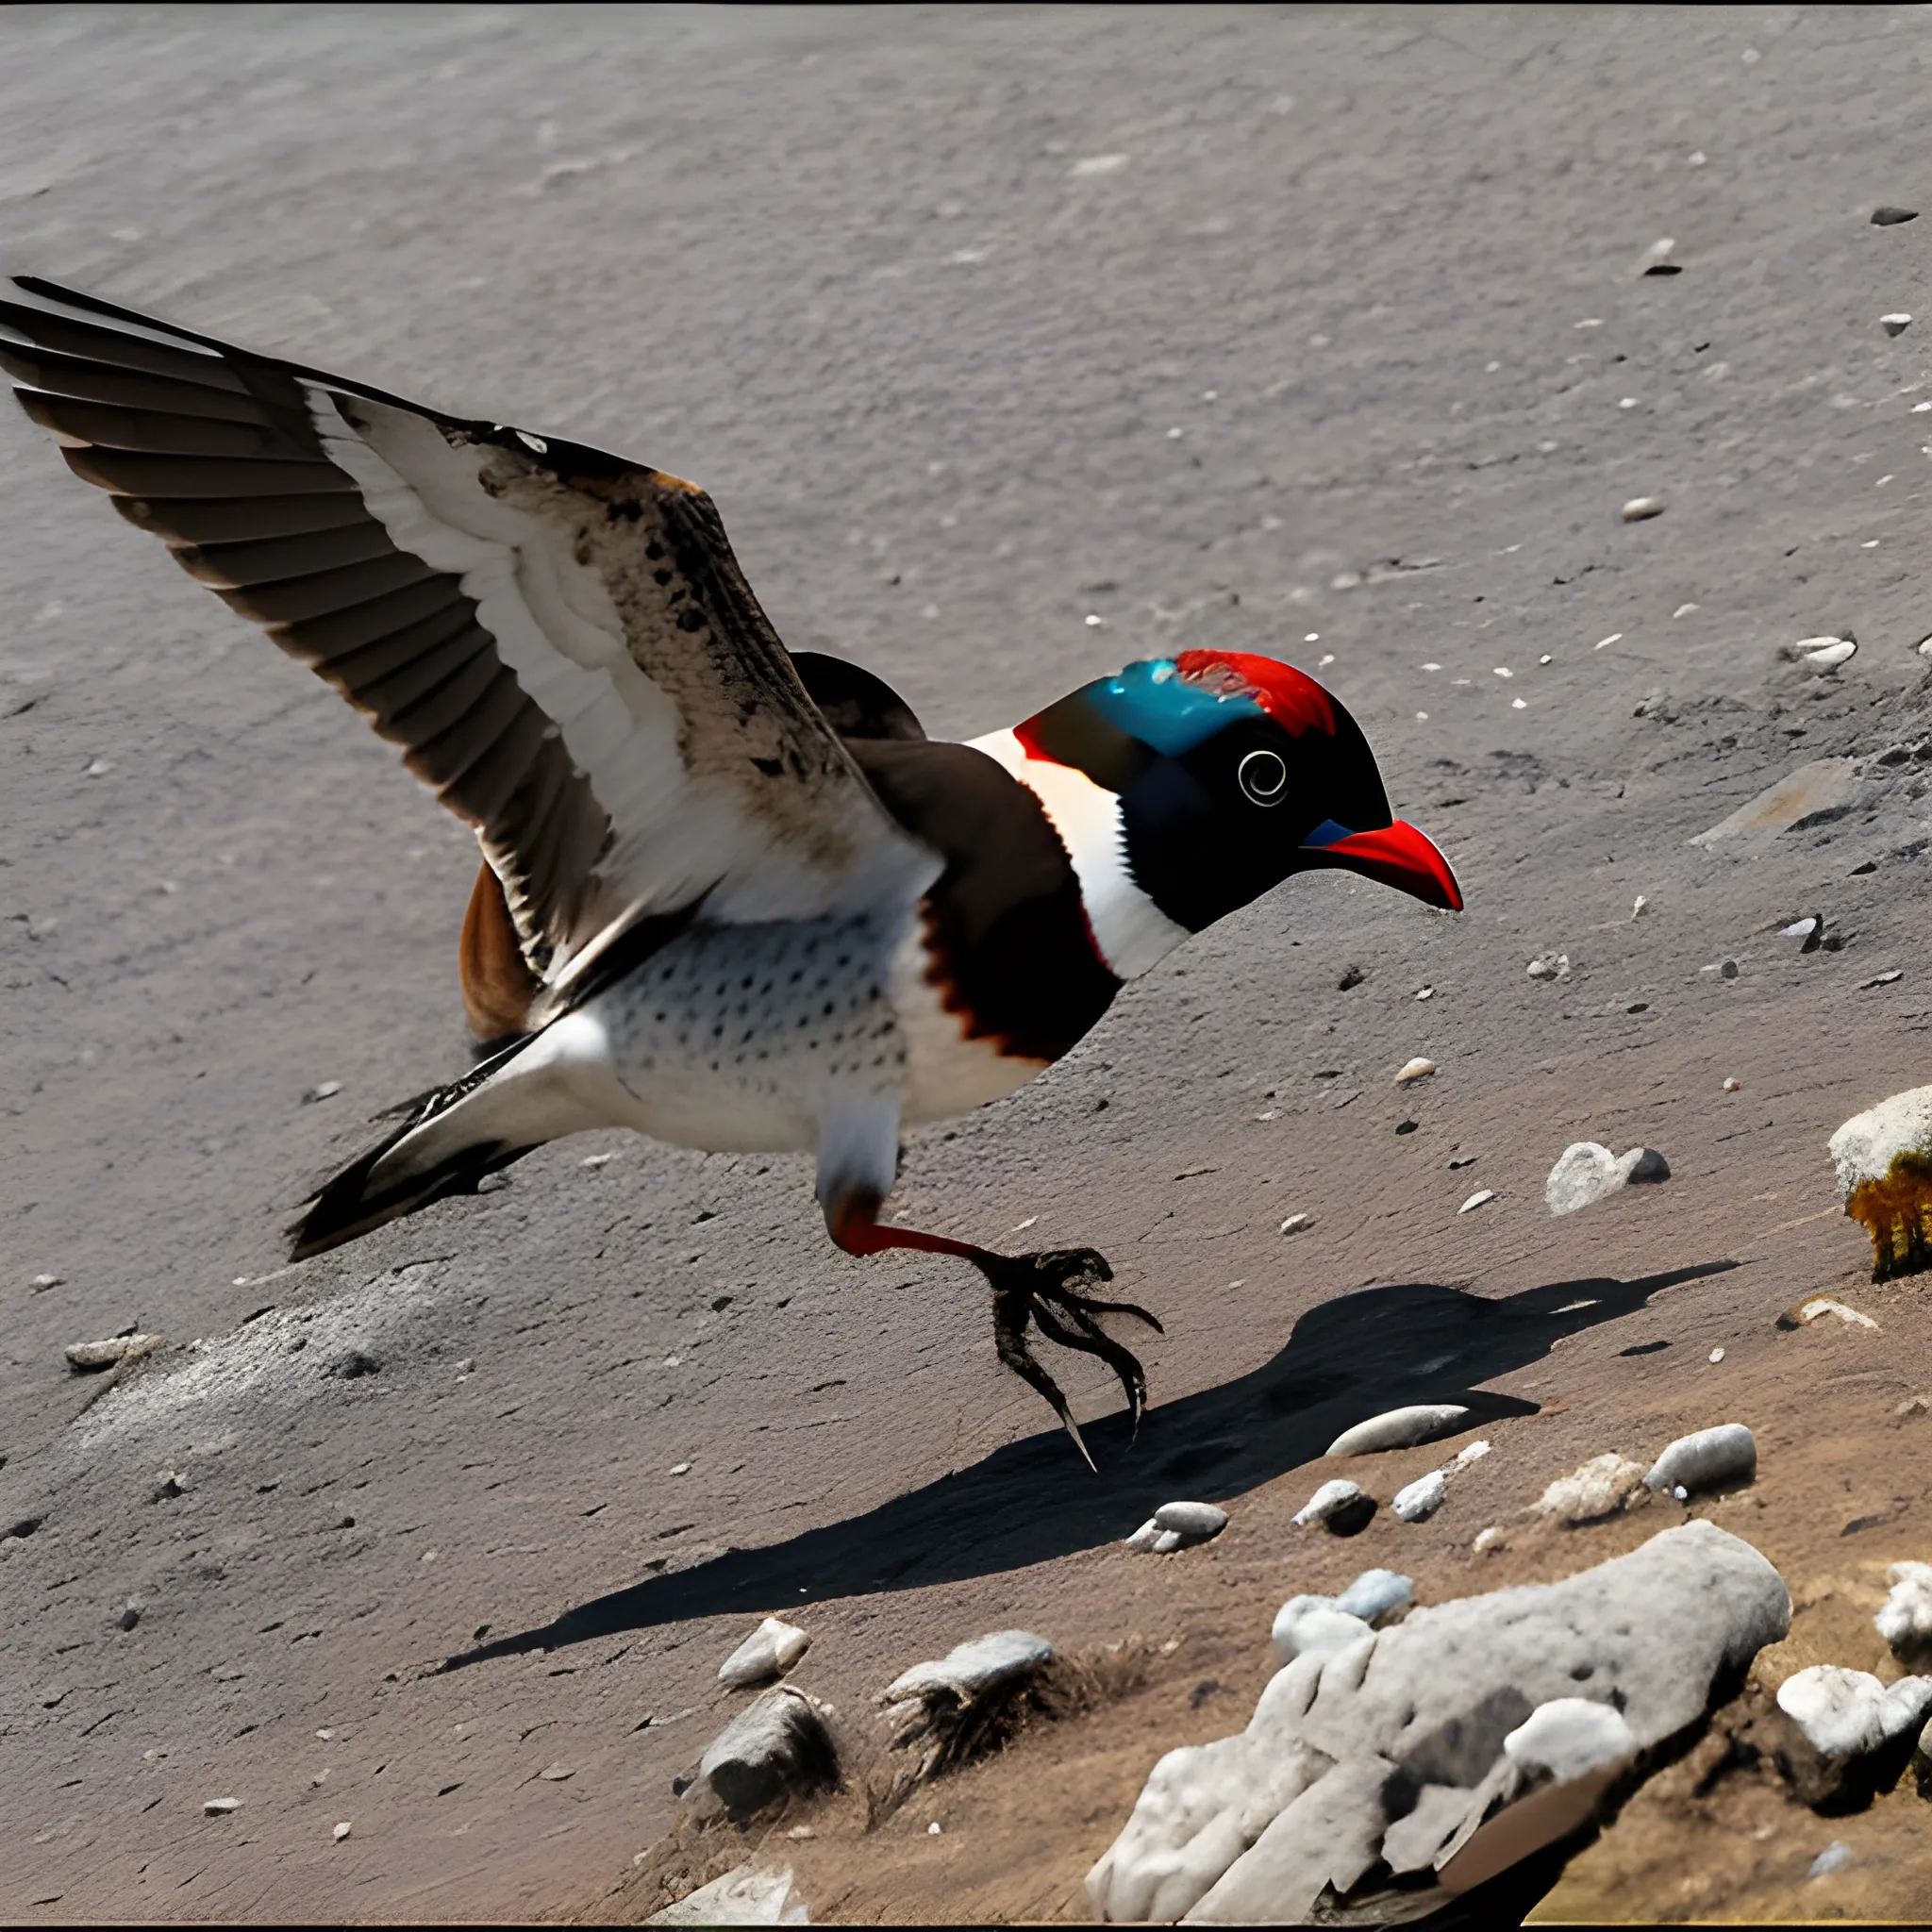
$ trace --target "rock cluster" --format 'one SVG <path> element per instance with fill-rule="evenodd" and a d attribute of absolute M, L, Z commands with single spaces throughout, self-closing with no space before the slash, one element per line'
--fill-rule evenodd
<path fill-rule="evenodd" d="M 1330 1605 L 1322 1620 L 1307 1606 L 1286 1634 L 1295 1654 L 1268 1685 L 1246 1729 L 1234 1737 L 1169 1753 L 1154 1769 L 1126 1826 L 1087 1878 L 1101 1916 L 1111 1921 L 1291 1923 L 1346 1910 L 1350 1893 L 1374 1871 L 1461 1890 L 1502 1856 L 1506 1862 L 1578 1827 L 1623 1764 L 1680 1733 L 1704 1714 L 1715 1686 L 1789 1629 L 1790 1601 L 1779 1574 L 1752 1546 L 1703 1521 L 1662 1532 L 1636 1551 L 1554 1584 L 1515 1589 L 1413 1610 L 1399 1624 L 1375 1631 Z"/>

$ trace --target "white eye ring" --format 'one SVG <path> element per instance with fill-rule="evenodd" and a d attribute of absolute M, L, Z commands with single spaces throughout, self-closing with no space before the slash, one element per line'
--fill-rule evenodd
<path fill-rule="evenodd" d="M 1281 802 L 1286 793 L 1288 775 L 1285 761 L 1272 750 L 1254 750 L 1243 757 L 1238 767 L 1237 777 L 1243 793 L 1257 806 L 1271 807 Z"/>

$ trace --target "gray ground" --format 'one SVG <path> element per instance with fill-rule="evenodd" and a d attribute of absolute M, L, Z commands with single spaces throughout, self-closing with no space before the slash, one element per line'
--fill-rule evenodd
<path fill-rule="evenodd" d="M 0 1915 L 450 1916 L 569 1909 L 649 1843 L 724 1705 L 712 1673 L 754 1611 L 808 1603 L 815 1686 L 855 1706 L 907 1661 L 1013 1621 L 1097 1643 L 1150 1610 L 1143 1560 L 1102 1551 L 1168 1493 L 1293 1492 L 1339 1424 L 1412 1391 L 1562 1407 L 1515 1479 L 1530 1494 L 1638 1407 L 1730 1419 L 1704 1355 L 1721 1340 L 1797 1454 L 1801 1406 L 1769 1316 L 1818 1282 L 1857 1285 L 1856 1232 L 1833 1222 L 1824 1136 L 1856 1107 L 1926 1077 L 1924 810 L 1911 763 L 1877 767 L 1852 815 L 1739 853 L 1684 842 L 1795 764 L 1924 735 L 1919 536 L 1932 482 L 1926 319 L 1890 341 L 1879 314 L 1927 308 L 1931 225 L 1869 226 L 1874 204 L 1932 205 L 1923 132 L 1932 30 L 1919 9 L 8 9 L 0 16 L 0 259 L 438 403 L 615 446 L 708 485 L 782 635 L 875 667 L 944 735 L 986 730 L 1132 657 L 1204 641 L 1274 650 L 1324 672 L 1376 742 L 1394 799 L 1452 854 L 1470 901 L 1459 921 L 1334 877 L 1279 892 L 1158 970 L 1047 1079 L 908 1151 L 902 1217 L 989 1241 L 1095 1241 L 1170 1329 L 1147 1356 L 1159 1411 L 1134 1459 L 1104 1425 L 1096 1483 L 993 1357 L 977 1280 L 944 1264 L 841 1259 L 819 1235 L 807 1165 L 587 1140 L 531 1158 L 505 1188 L 284 1272 L 279 1227 L 379 1109 L 464 1063 L 454 949 L 475 852 L 333 697 L 173 568 L 15 416 L 0 422 L 0 1525 L 42 1519 L 0 1550 Z M 1676 1179 L 1556 1224 L 1539 1191 L 1564 1142 L 1662 1145 Z M 1922 1463 L 1884 1451 L 1860 1463 L 1900 1555 L 1930 1556 Z M 135 1324 L 169 1345 L 96 1402 L 60 1350 Z M 1603 1276 L 1552 1381 L 1553 1324 L 1483 1323 L 1484 1307 Z M 1777 661 L 1778 643 L 1849 626 L 1861 650 L 1835 681 Z M 1865 1381 L 1909 1386 L 1924 1324 L 1907 1297 Z M 1850 939 L 1802 960 L 1767 927 L 1815 908 Z M 1747 1264 L 1660 1292 L 1651 1276 L 1724 1259 Z M 1565 985 L 1524 974 L 1546 949 L 1576 962 Z M 1414 1053 L 1442 1067 L 1421 1091 L 1390 1084 Z M 1663 236 L 1682 275 L 1639 273 Z M 1260 1594 L 1303 1587 L 1284 1556 Z"/>

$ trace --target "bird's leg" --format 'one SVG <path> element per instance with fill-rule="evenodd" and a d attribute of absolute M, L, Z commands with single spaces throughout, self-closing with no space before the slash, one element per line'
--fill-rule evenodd
<path fill-rule="evenodd" d="M 1137 1429 L 1146 1397 L 1144 1372 L 1135 1355 L 1105 1332 L 1097 1317 L 1123 1313 L 1164 1333 L 1158 1318 L 1137 1305 L 1096 1298 L 1084 1291 L 1112 1278 L 1107 1258 L 1089 1247 L 1008 1256 L 948 1237 L 883 1224 L 877 1219 L 882 1197 L 869 1190 L 841 1190 L 825 1203 L 825 1220 L 833 1240 L 849 1254 L 869 1255 L 894 1249 L 946 1255 L 970 1261 L 986 1276 L 993 1291 L 994 1341 L 1001 1362 L 1031 1385 L 1053 1407 L 1091 1468 L 1093 1464 L 1059 1386 L 1030 1351 L 1024 1333 L 1030 1321 L 1047 1340 L 1103 1359 L 1119 1376 Z"/>

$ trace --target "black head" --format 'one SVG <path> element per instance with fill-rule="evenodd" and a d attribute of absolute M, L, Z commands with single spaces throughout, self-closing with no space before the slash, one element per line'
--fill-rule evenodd
<path fill-rule="evenodd" d="M 1191 650 L 1174 658 L 1139 662 L 1065 697 L 1016 728 L 1027 756 L 1073 767 L 1118 797 L 1127 864 L 1135 882 L 1174 923 L 1196 932 L 1257 898 L 1296 872 L 1341 865 L 1440 907 L 1460 910 L 1462 898 L 1447 860 L 1419 830 L 1393 818 L 1369 742 L 1341 705 L 1307 675 L 1276 660 L 1246 654 Z"/>

